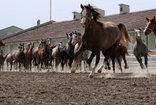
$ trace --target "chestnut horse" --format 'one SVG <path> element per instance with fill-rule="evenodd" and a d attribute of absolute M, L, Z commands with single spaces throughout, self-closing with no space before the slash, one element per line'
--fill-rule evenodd
<path fill-rule="evenodd" d="M 37 64 L 38 62 L 37 66 L 38 64 L 38 71 L 39 69 L 39 65 L 41 62 L 40 70 L 42 68 L 43 64 L 43 62 L 45 66 L 46 64 L 45 65 L 46 61 L 49 57 L 49 47 L 46 40 L 41 39 L 41 42 L 39 43 L 38 52 Z"/>
<path fill-rule="evenodd" d="M 34 42 L 30 42 L 30 47 L 27 53 L 28 61 L 29 67 L 28 65 L 30 72 L 31 70 L 32 63 L 33 57 L 32 52 L 35 45 L 35 43 Z"/>
<path fill-rule="evenodd" d="M 26 47 L 24 51 L 25 57 L 25 66 L 27 70 L 29 66 L 28 55 L 28 53 L 27 55 L 29 48 L 30 50 L 31 43 L 27 43 Z"/>
<path fill-rule="evenodd" d="M 147 36 L 148 35 L 152 32 L 156 35 L 156 22 L 155 15 L 152 19 L 152 16 L 149 20 L 146 16 L 147 23 L 146 26 L 144 30 L 144 34 Z"/>
<path fill-rule="evenodd" d="M 116 60 L 118 61 L 119 67 L 119 68 L 121 71 L 122 73 L 121 59 L 123 59 L 125 64 L 124 68 L 127 69 L 129 68 L 127 62 L 126 57 L 127 56 L 125 55 L 130 56 L 127 49 L 127 46 L 126 46 L 121 43 L 119 43 L 119 44 L 116 51 L 115 56 Z M 105 69 L 109 69 L 110 70 L 111 69 L 108 61 L 109 60 L 105 61 Z M 111 51 L 108 49 L 104 51 L 102 51 L 102 52 L 105 57 L 107 56 L 107 54 Z M 102 68 L 100 69 L 99 70 L 98 72 L 100 73 Z M 110 59 L 112 59 L 112 56 L 110 56 Z"/>
<path fill-rule="evenodd" d="M 84 29 L 85 27 L 84 35 L 83 33 L 82 40 L 82 45 L 78 51 L 76 53 L 75 59 L 77 58 L 80 53 L 86 50 L 88 50 L 92 51 L 91 55 L 88 60 L 87 63 L 88 63 L 90 68 L 92 67 L 90 67 L 92 60 L 96 54 L 96 61 L 95 66 L 92 70 L 92 71 L 89 76 L 90 78 L 94 76 L 94 72 L 100 59 L 100 51 L 103 51 L 113 46 L 113 49 L 116 49 L 118 44 L 119 44 L 121 38 L 123 37 L 127 40 L 129 41 L 128 37 L 126 36 L 127 35 L 122 33 L 126 32 L 121 29 L 119 29 L 118 25 L 112 22 L 106 22 L 102 23 L 98 21 L 97 21 L 100 17 L 100 15 L 95 8 L 93 8 L 89 3 L 87 6 L 83 6 L 81 3 L 81 10 L 82 8 L 81 15 L 81 24 Z M 71 70 L 72 73 L 76 72 L 75 71 L 75 67 L 76 63 L 75 61 L 73 67 Z M 115 60 L 115 55 L 114 57 L 113 55 L 114 59 L 112 60 Z"/>

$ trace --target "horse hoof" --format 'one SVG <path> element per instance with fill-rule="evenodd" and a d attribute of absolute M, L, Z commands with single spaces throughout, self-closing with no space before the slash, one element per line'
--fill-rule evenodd
<path fill-rule="evenodd" d="M 91 75 L 89 75 L 89 78 L 93 78 L 93 76 Z"/>
<path fill-rule="evenodd" d="M 125 66 L 125 69 L 129 69 L 129 67 L 127 66 Z"/>
<path fill-rule="evenodd" d="M 89 74 L 89 78 L 93 78 L 93 75 L 91 74 Z"/>
<path fill-rule="evenodd" d="M 71 73 L 75 73 L 75 70 L 71 70 Z"/>
<path fill-rule="evenodd" d="M 98 73 L 101 73 L 101 70 L 98 70 Z"/>

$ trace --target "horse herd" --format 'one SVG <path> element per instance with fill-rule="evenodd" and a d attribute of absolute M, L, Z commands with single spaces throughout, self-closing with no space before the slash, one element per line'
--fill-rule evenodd
<path fill-rule="evenodd" d="M 81 26 L 85 29 L 83 34 L 76 32 L 66 33 L 67 37 L 67 44 L 64 46 L 61 41 L 58 45 L 51 45 L 51 39 L 49 39 L 49 38 L 45 40 L 41 39 L 39 45 L 38 43 L 38 47 L 34 48 L 35 44 L 34 42 L 31 42 L 27 44 L 25 48 L 24 49 L 24 44 L 20 43 L 18 50 L 14 50 L 3 58 L 2 60 L 3 62 L 6 58 L 7 66 L 8 69 L 8 63 L 10 63 L 10 70 L 12 70 L 12 64 L 14 63 L 18 63 L 19 67 L 19 71 L 21 71 L 21 64 L 23 64 L 24 68 L 30 71 L 31 71 L 32 67 L 32 63 L 40 72 L 41 68 L 47 68 L 49 72 L 49 67 L 53 68 L 52 64 L 53 65 L 55 65 L 55 69 L 57 72 L 58 68 L 58 65 L 61 64 L 62 71 L 64 69 L 64 65 L 68 65 L 71 70 L 72 73 L 75 73 L 76 69 L 80 69 L 81 71 L 81 62 L 84 61 L 84 69 L 86 72 L 86 67 L 89 67 L 89 70 L 92 70 L 89 76 L 89 77 L 93 77 L 94 76 L 94 72 L 99 62 L 100 58 L 100 53 L 101 51 L 105 58 L 104 63 L 97 69 L 100 74 L 105 64 L 105 69 L 111 69 L 110 64 L 110 59 L 112 62 L 112 66 L 114 73 L 115 71 L 115 59 L 118 61 L 119 67 L 122 73 L 121 58 L 123 58 L 125 64 L 124 68 L 126 69 L 129 68 L 126 59 L 126 55 L 129 55 L 128 52 L 126 44 L 131 42 L 131 39 L 129 35 L 125 25 L 121 23 L 117 25 L 115 23 L 111 22 L 99 22 L 98 19 L 100 18 L 100 14 L 97 12 L 96 8 L 94 8 L 89 4 L 85 6 L 81 4 L 80 6 L 82 10 L 81 13 Z M 148 67 L 148 55 L 154 53 L 153 51 L 149 51 L 147 47 L 143 42 L 141 38 L 141 29 L 137 29 L 135 30 L 136 34 L 136 41 L 133 47 L 133 53 L 139 63 L 141 68 L 143 69 L 145 68 L 142 62 L 142 57 L 146 58 L 145 59 L 145 65 L 147 69 Z M 153 32 L 156 34 L 156 28 L 155 26 L 156 22 L 155 17 L 150 19 L 146 18 L 147 22 L 146 26 L 144 30 L 144 34 L 147 35 Z M 91 64 L 91 63 L 94 57 L 95 56 L 96 56 L 95 65 L 92 69 Z M 88 58 L 89 54 L 89 51 L 91 51 L 90 57 Z"/>

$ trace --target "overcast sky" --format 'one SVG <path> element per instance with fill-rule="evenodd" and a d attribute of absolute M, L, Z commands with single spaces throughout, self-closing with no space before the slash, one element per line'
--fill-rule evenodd
<path fill-rule="evenodd" d="M 26 29 L 34 26 L 37 24 L 37 20 L 39 20 L 40 18 L 41 24 L 46 22 L 50 20 L 50 0 L 1 0 L 0 5 L 1 3 L 0 10 L 0 30 L 8 27 L 13 25 L 19 27 L 23 29 Z M 89 3 L 94 6 L 101 9 L 105 10 L 105 15 L 119 14 L 119 8 L 118 4 L 125 4 L 130 5 L 130 12 L 134 12 L 136 11 L 152 9 L 156 8 L 156 0 L 52 0 L 52 20 L 57 21 L 73 20 L 73 16 L 72 12 L 75 11 L 79 12 L 81 11 L 80 4 L 86 5 Z"/>

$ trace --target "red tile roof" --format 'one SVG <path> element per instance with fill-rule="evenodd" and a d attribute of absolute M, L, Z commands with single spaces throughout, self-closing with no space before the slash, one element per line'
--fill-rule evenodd
<path fill-rule="evenodd" d="M 8 43 L 23 42 L 39 40 L 40 38 L 45 39 L 49 37 L 54 38 L 62 38 L 66 37 L 66 33 L 69 33 L 73 31 L 78 31 L 82 33 L 83 33 L 84 29 L 82 28 L 80 24 L 80 20 L 70 20 L 72 21 L 54 22 L 48 22 L 25 30 L 12 35 L 8 37 L 3 38 L 2 41 L 4 44 Z M 132 30 L 136 28 L 141 28 L 145 27 L 146 21 L 145 17 L 151 17 L 156 16 L 156 9 L 152 9 L 150 10 L 142 11 L 126 13 L 124 14 L 118 14 L 106 16 L 101 18 L 100 21 L 111 21 L 116 23 L 117 24 L 121 23 L 125 24 L 128 30 Z"/>

